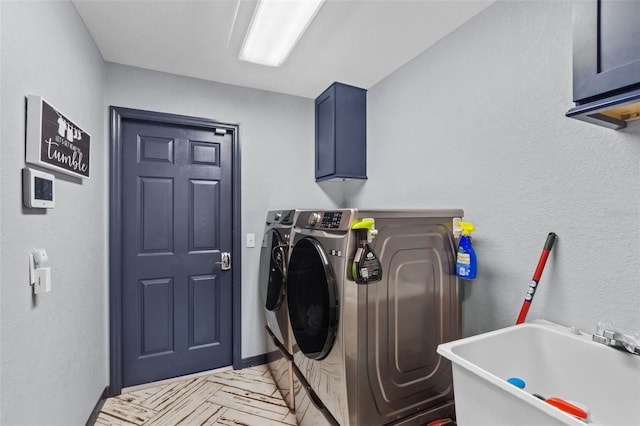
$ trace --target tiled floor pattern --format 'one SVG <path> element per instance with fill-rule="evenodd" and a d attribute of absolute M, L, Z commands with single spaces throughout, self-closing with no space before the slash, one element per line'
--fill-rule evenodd
<path fill-rule="evenodd" d="M 107 425 L 160 425 L 164 426 L 183 425 L 224 425 L 273 426 L 296 425 L 295 415 L 289 411 L 278 390 L 267 367 L 265 365 L 241 370 L 228 370 L 197 378 L 192 378 L 137 390 L 107 399 L 94 425 L 100 426 Z"/>

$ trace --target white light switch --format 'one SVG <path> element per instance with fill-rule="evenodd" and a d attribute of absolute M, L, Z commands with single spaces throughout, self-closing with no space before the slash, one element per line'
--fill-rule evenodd
<path fill-rule="evenodd" d="M 51 291 L 51 268 L 43 266 L 48 264 L 49 260 L 47 253 L 45 249 L 38 249 L 29 254 L 29 283 L 33 288 L 34 293 L 37 294 L 43 293 Z"/>
<path fill-rule="evenodd" d="M 34 290 L 35 294 L 45 293 L 51 291 L 51 267 L 45 267 L 43 268 L 39 268 L 35 269 L 35 277 Z"/>
<path fill-rule="evenodd" d="M 255 247 L 255 234 L 253 233 L 248 233 L 246 239 L 246 247 Z"/>

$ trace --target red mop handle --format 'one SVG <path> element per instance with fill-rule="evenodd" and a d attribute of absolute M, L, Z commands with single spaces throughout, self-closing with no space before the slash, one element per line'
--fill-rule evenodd
<path fill-rule="evenodd" d="M 547 238 L 531 282 L 517 320 L 515 324 L 522 324 L 525 320 L 536 290 L 543 271 L 548 257 L 557 237 L 556 233 L 550 232 Z"/>

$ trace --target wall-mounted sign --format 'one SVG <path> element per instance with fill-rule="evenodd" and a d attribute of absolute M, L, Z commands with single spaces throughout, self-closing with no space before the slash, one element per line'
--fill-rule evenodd
<path fill-rule="evenodd" d="M 83 130 L 39 96 L 28 95 L 27 105 L 26 161 L 37 165 L 55 170 L 63 173 L 82 178 L 89 178 L 90 152 L 90 135 Z"/>

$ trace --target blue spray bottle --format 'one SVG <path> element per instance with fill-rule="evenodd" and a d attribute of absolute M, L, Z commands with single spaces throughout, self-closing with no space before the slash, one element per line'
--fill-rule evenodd
<path fill-rule="evenodd" d="M 461 278 L 469 280 L 475 279 L 477 274 L 477 260 L 475 252 L 472 246 L 471 234 L 475 229 L 474 225 L 469 222 L 458 222 L 459 226 L 463 229 L 463 234 L 460 240 L 457 253 L 456 271 L 456 275 Z"/>

